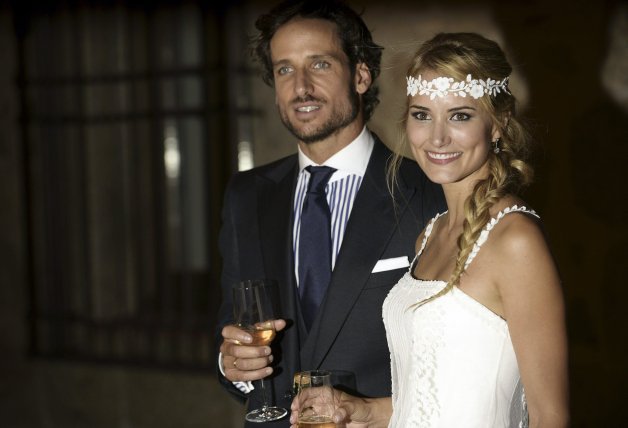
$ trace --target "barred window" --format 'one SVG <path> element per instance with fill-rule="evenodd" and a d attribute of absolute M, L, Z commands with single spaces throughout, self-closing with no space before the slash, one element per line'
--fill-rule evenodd
<path fill-rule="evenodd" d="M 40 10 L 16 10 L 20 60 L 19 81 L 22 102 L 21 125 L 24 141 L 25 183 L 30 259 L 30 333 L 32 354 L 47 357 L 199 369 L 213 367 L 213 327 L 220 297 L 219 260 L 215 250 L 222 190 L 233 165 L 230 138 L 224 40 L 224 13 L 200 2 L 176 3 L 140 2 L 139 6 L 81 3 L 72 7 L 40 6 Z"/>

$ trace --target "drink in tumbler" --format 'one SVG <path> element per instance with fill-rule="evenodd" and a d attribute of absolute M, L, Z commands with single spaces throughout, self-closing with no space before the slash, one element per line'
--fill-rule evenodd
<path fill-rule="evenodd" d="M 329 418 L 325 417 L 319 417 L 315 416 L 310 419 L 299 418 L 298 424 L 298 428 L 336 428 L 336 424 Z"/>
<path fill-rule="evenodd" d="M 335 410 L 334 391 L 331 385 L 331 373 L 328 371 L 316 370 L 300 372 L 295 378 L 298 378 L 297 386 L 299 407 L 298 421 L 297 426 L 300 428 L 335 428 L 335 424 L 332 419 L 333 414 Z"/>

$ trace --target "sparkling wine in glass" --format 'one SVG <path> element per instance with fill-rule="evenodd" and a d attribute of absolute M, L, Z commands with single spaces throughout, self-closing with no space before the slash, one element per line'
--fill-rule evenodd
<path fill-rule="evenodd" d="M 273 290 L 277 286 L 274 280 L 246 280 L 233 285 L 233 298 L 234 320 L 237 325 L 253 337 L 253 342 L 242 346 L 262 346 L 269 345 L 275 337 L 274 321 L 275 317 L 272 298 Z M 246 414 L 246 420 L 250 422 L 264 422 L 273 421 L 284 417 L 287 413 L 287 409 L 271 406 L 264 379 L 260 379 L 258 383 L 262 394 L 263 406 Z"/>

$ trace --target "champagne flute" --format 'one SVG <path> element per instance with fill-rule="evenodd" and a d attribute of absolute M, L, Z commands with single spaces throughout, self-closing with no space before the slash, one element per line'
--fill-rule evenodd
<path fill-rule="evenodd" d="M 262 346 L 269 345 L 275 337 L 273 304 L 272 299 L 272 288 L 277 286 L 274 280 L 246 280 L 233 285 L 233 301 L 234 319 L 237 326 L 248 333 L 253 337 L 253 341 L 245 346 Z M 285 408 L 271 406 L 263 377 L 258 383 L 262 394 L 263 406 L 246 414 L 246 420 L 250 422 L 265 422 L 277 420 L 285 416 L 287 412 Z"/>

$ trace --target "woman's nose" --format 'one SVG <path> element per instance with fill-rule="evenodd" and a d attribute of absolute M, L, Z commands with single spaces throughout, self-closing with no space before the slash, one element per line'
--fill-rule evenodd
<path fill-rule="evenodd" d="M 439 148 L 448 145 L 451 141 L 448 130 L 446 124 L 440 121 L 436 121 L 432 129 L 431 141 L 434 146 Z"/>

